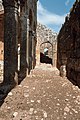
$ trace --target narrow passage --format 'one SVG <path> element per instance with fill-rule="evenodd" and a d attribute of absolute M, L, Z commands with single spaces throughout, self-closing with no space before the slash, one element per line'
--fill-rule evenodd
<path fill-rule="evenodd" d="M 58 71 L 55 67 L 54 69 L 50 64 L 42 64 L 38 66 L 36 66 L 36 67 L 31 73 L 20 85 L 15 88 L 9 93 L 0 109 L 0 120 L 80 120 L 80 89 L 76 86 L 73 85 L 67 78 L 63 78 L 58 75 Z"/>

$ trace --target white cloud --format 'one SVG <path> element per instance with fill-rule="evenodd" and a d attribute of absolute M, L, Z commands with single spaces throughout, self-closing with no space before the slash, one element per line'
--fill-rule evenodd
<path fill-rule="evenodd" d="M 47 25 L 54 25 L 52 24 L 59 26 L 63 23 L 64 23 L 65 17 L 67 15 L 63 15 L 61 16 L 54 13 L 52 13 L 43 7 L 41 3 L 38 1 L 38 6 L 37 11 L 38 9 L 38 13 L 37 17 L 39 18 L 37 18 L 40 23 Z"/>
<path fill-rule="evenodd" d="M 65 3 L 66 6 L 68 6 L 70 2 L 70 0 L 67 0 Z"/>

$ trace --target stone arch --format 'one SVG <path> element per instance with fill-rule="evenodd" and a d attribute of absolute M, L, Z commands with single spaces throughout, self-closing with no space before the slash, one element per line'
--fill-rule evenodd
<path fill-rule="evenodd" d="M 56 67 L 57 53 L 57 34 L 55 33 L 51 30 L 46 27 L 46 26 L 39 23 L 37 23 L 37 42 L 36 53 L 37 65 L 40 64 L 40 45 L 45 42 L 46 43 L 47 42 L 52 44 L 53 48 L 53 58 L 55 58 L 51 60 L 53 60 L 53 67 Z M 54 36 L 55 36 L 55 37 L 54 38 Z"/>
<path fill-rule="evenodd" d="M 40 62 L 43 63 L 53 64 L 53 45 L 48 41 L 41 43 L 40 46 Z"/>
<path fill-rule="evenodd" d="M 48 43 L 52 45 L 53 46 L 51 42 L 49 41 L 45 41 L 41 43 L 40 46 L 45 43 Z"/>

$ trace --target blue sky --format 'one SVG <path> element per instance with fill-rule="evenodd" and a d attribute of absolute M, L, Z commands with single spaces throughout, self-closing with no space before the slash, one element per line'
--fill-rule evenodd
<path fill-rule="evenodd" d="M 38 14 L 37 12 L 37 18 L 39 22 L 47 26 L 52 29 L 56 32 L 59 32 L 60 29 L 62 24 L 64 23 L 65 17 L 68 13 L 69 13 L 70 9 L 75 1 L 76 0 L 38 0 L 38 5 L 37 10 Z"/>

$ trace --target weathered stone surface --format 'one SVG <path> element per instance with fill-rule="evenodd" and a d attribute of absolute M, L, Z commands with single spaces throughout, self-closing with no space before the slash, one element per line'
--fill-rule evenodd
<path fill-rule="evenodd" d="M 9 83 L 11 82 L 15 84 L 17 83 L 17 69 L 18 61 L 17 63 L 18 57 L 17 59 L 18 55 L 17 45 L 18 43 L 18 5 L 17 1 L 13 0 L 14 1 L 5 0 L 3 1 L 4 9 L 4 82 Z"/>
<path fill-rule="evenodd" d="M 66 65 L 67 71 L 67 76 L 68 78 L 73 80 L 76 81 L 79 86 L 80 86 L 80 13 L 79 15 L 80 9 L 80 1 L 78 1 L 76 0 L 76 1 L 73 6 L 71 10 L 69 15 L 66 17 L 65 22 L 62 27 L 59 33 L 58 38 L 58 60 L 57 65 L 59 69 L 61 67 L 59 66 Z"/>
<path fill-rule="evenodd" d="M 44 50 L 48 49 L 48 53 L 47 56 L 52 59 L 52 62 L 53 66 L 56 66 L 56 62 L 55 62 L 57 58 L 57 33 L 46 27 L 46 26 L 39 23 L 37 25 L 37 57 L 36 55 L 37 59 L 36 57 L 37 61 L 37 64 L 41 63 L 40 62 L 40 52 L 42 54 L 46 54 L 44 53 L 45 51 Z"/>
<path fill-rule="evenodd" d="M 18 79 L 14 76 L 18 75 L 14 72 L 19 70 L 19 78 L 23 79 L 27 75 L 26 72 L 28 68 L 29 72 L 35 66 L 36 62 L 36 34 L 37 16 L 37 0 L 29 0 L 25 1 L 23 0 L 19 1 L 15 0 L 3 0 L 3 7 L 2 4 L 2 0 L 1 0 L 0 5 L 1 5 L 0 10 L 0 32 L 1 30 L 0 39 L 0 60 L 4 60 L 5 61 L 4 66 L 4 76 L 5 74 L 4 80 L 6 79 L 6 81 L 10 79 L 11 79 L 10 76 L 13 76 L 13 78 Z M 27 21 L 29 21 L 28 25 L 27 26 Z M 19 54 L 18 51 L 18 45 L 19 47 Z M 5 78 L 9 76 L 9 79 L 7 78 Z M 20 6 L 20 9 L 17 8 Z M 4 5 L 4 10 L 3 8 Z M 4 21 L 3 19 L 4 17 Z M 23 74 L 24 72 L 24 76 Z"/>

